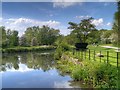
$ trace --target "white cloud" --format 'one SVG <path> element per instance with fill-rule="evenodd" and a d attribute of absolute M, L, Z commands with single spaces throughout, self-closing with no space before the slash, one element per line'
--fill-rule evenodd
<path fill-rule="evenodd" d="M 80 2 L 80 0 L 60 0 L 62 1 L 58 0 L 52 0 L 53 2 L 53 7 L 59 7 L 64 8 L 78 4 L 82 4 L 82 2 Z M 82 1 L 84 0 L 81 0 Z"/>
<path fill-rule="evenodd" d="M 92 20 L 92 24 L 93 24 L 98 27 L 101 26 L 105 25 L 103 24 L 104 22 L 103 18 L 98 18 L 100 19 L 94 19 Z M 87 15 L 85 16 L 76 16 L 77 19 L 87 19 L 91 17 L 92 16 Z"/>
<path fill-rule="evenodd" d="M 88 15 L 85 16 L 76 16 L 77 19 L 86 19 L 92 17 Z"/>
<path fill-rule="evenodd" d="M 103 18 L 99 18 L 101 19 L 96 19 L 92 20 L 92 24 L 93 24 L 97 26 L 102 26 L 104 21 L 103 22 Z"/>
<path fill-rule="evenodd" d="M 2 25 L 1 24 L 0 26 L 4 25 L 2 26 L 5 26 L 6 28 L 7 29 L 18 30 L 19 32 L 19 36 L 21 36 L 26 29 L 27 27 L 36 26 L 40 26 L 40 27 L 44 25 L 47 25 L 51 27 L 55 28 L 60 25 L 60 22 L 51 20 L 47 21 L 40 21 L 32 19 L 24 18 L 16 18 L 18 19 L 12 18 L 8 18 L 10 19 L 2 19 Z"/>
<path fill-rule="evenodd" d="M 70 29 L 67 28 L 69 27 L 62 25 L 58 26 L 58 27 L 60 30 L 60 34 L 62 34 L 66 36 L 66 35 L 70 34 Z"/>
<path fill-rule="evenodd" d="M 78 3 L 74 2 L 76 3 L 68 2 L 70 3 L 62 2 L 55 2 L 53 5 L 53 7 L 62 7 L 63 8 L 75 5 L 76 4 Z"/>
<path fill-rule="evenodd" d="M 109 22 L 108 21 L 107 26 L 111 26 L 111 23 Z"/>
<path fill-rule="evenodd" d="M 51 17 L 53 17 L 53 14 L 48 15 Z"/>
<path fill-rule="evenodd" d="M 97 0 L 95 1 L 104 2 L 117 2 L 117 0 Z"/>
<path fill-rule="evenodd" d="M 100 19 L 94 19 L 92 20 L 92 24 L 93 24 L 98 27 L 105 25 L 103 24 L 104 22 L 103 18 L 98 18 Z M 87 15 L 85 16 L 76 16 L 77 19 L 87 19 L 91 17 L 92 16 Z M 109 23 L 108 22 L 108 24 L 109 24 Z"/>
<path fill-rule="evenodd" d="M 0 18 L 0 26 L 2 26 L 2 18 Z"/>
<path fill-rule="evenodd" d="M 104 6 L 108 6 L 110 4 L 106 2 L 105 4 L 104 2 Z"/>

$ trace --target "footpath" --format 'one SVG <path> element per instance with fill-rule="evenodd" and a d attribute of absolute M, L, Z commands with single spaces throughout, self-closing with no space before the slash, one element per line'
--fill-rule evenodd
<path fill-rule="evenodd" d="M 120 48 L 111 46 L 100 46 L 106 48 L 110 48 L 115 49 L 116 52 L 120 52 Z"/>

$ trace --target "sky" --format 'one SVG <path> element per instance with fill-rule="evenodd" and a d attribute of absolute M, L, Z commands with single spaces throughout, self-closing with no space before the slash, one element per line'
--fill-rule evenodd
<path fill-rule="evenodd" d="M 19 36 L 21 36 L 23 34 L 27 27 L 36 26 L 48 25 L 49 26 L 52 28 L 59 29 L 61 34 L 67 35 L 69 34 L 71 30 L 68 29 L 69 24 L 67 23 L 70 22 L 80 23 L 81 20 L 84 19 L 91 17 L 95 18 L 94 19 L 92 22 L 92 24 L 96 25 L 96 28 L 99 29 L 109 29 L 109 31 L 112 27 L 112 24 L 114 20 L 114 14 L 117 10 L 117 4 L 114 2 L 2 2 L 2 18 L 0 18 L 1 21 L 2 19 L 2 24 L 0 24 L 0 26 L 4 26 L 7 28 L 5 29 L 10 29 L 19 31 Z"/>

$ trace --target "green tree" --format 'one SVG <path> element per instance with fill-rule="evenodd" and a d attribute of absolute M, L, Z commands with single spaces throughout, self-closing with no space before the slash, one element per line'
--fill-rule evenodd
<path fill-rule="evenodd" d="M 79 37 L 80 42 L 83 43 L 84 42 L 85 43 L 87 39 L 87 37 L 90 32 L 90 31 L 95 30 L 95 25 L 93 24 L 92 23 L 93 18 L 87 18 L 89 19 L 85 19 L 81 20 L 81 22 L 77 24 L 77 23 L 70 22 L 67 24 L 71 25 L 67 28 L 70 29 L 74 30 L 73 31 L 73 34 L 74 32 L 77 36 L 78 39 Z"/>
<path fill-rule="evenodd" d="M 7 32 L 7 46 L 11 47 L 16 46 L 20 45 L 19 44 L 19 42 L 18 31 L 14 30 L 13 30 L 8 29 Z"/>
<path fill-rule="evenodd" d="M 1 26 L 0 28 L 0 32 L 2 37 L 0 37 L 0 47 L 4 47 L 3 48 L 7 46 L 7 38 L 6 31 L 4 26 Z"/>
<path fill-rule="evenodd" d="M 59 35 L 59 30 L 51 28 L 47 26 L 43 25 L 41 28 L 37 26 L 27 28 L 26 32 L 25 30 L 25 35 L 27 42 L 29 46 L 34 44 L 32 43 L 35 42 L 37 43 L 33 45 L 53 45 L 54 44 L 56 40 Z"/>
<path fill-rule="evenodd" d="M 22 35 L 19 39 L 19 45 L 22 46 L 27 46 L 26 42 L 26 38 L 25 35 Z"/>
<path fill-rule="evenodd" d="M 35 38 L 34 36 L 31 41 L 31 46 L 37 46 L 38 45 L 37 40 L 36 36 Z"/>
<path fill-rule="evenodd" d="M 120 1 L 118 1 L 117 5 L 118 3 L 118 10 L 119 11 L 115 12 L 114 17 L 114 22 L 112 27 L 113 31 L 113 36 L 112 34 L 113 38 L 113 44 L 119 46 L 120 46 L 120 37 L 119 39 L 120 33 L 120 17 L 119 19 L 120 15 Z"/>
<path fill-rule="evenodd" d="M 104 44 L 110 44 L 112 41 L 112 36 L 111 38 L 112 32 L 112 30 L 106 30 L 102 32 L 101 39 Z"/>
<path fill-rule="evenodd" d="M 32 27 L 28 27 L 25 32 L 26 42 L 27 42 L 27 46 L 30 46 L 31 45 L 31 41 L 34 36 L 33 32 L 34 34 Z"/>

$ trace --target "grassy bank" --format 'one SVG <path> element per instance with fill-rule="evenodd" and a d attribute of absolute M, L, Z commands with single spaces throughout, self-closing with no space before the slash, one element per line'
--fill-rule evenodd
<path fill-rule="evenodd" d="M 38 51 L 47 50 L 51 50 L 55 49 L 55 46 L 33 46 L 29 47 L 17 47 L 9 48 L 1 49 L 3 53 L 7 53 L 18 52 L 23 52 L 34 51 Z"/>
<path fill-rule="evenodd" d="M 117 88 L 118 86 L 118 75 L 117 60 L 116 62 L 117 57 L 116 57 L 117 55 L 114 49 L 106 48 L 104 48 L 100 46 L 94 46 L 90 45 L 89 47 L 88 45 L 88 49 L 90 49 L 90 59 L 89 56 L 89 50 L 87 50 L 83 52 L 69 49 L 66 50 L 63 48 L 64 53 L 63 51 L 62 54 L 59 50 L 63 50 L 58 48 L 58 51 L 59 51 L 61 56 L 60 60 L 58 60 L 58 63 L 57 68 L 65 74 L 70 74 L 74 81 L 84 82 L 82 83 L 83 85 L 81 86 L 85 86 L 85 88 Z M 98 53 L 100 53 L 100 50 L 104 57 L 100 57 L 96 55 Z M 107 64 L 107 51 L 109 51 L 109 55 L 108 59 L 109 61 Z M 72 59 L 70 58 L 71 56 L 72 58 Z M 94 53 L 95 50 L 95 54 Z M 95 56 L 95 60 L 94 58 Z"/>
<path fill-rule="evenodd" d="M 109 64 L 106 64 L 102 62 L 101 63 L 96 61 L 85 60 L 81 61 L 78 60 L 78 64 L 74 64 L 72 61 L 68 60 L 59 60 L 58 63 L 57 68 L 61 70 L 59 71 L 62 71 L 62 73 L 70 74 L 73 79 L 73 80 L 78 81 L 82 81 L 83 87 L 85 84 L 86 88 L 117 88 L 117 83 L 118 79 L 117 74 L 117 67 Z M 68 53 L 67 55 L 70 57 L 71 57 Z"/>
<path fill-rule="evenodd" d="M 74 55 L 73 56 L 73 51 L 68 51 L 69 54 L 73 57 L 77 58 L 82 61 L 83 60 L 97 61 L 100 62 L 112 64 L 112 65 L 117 66 L 117 52 L 115 52 L 115 49 L 101 47 L 99 46 L 96 47 L 92 46 L 88 46 L 88 49 L 85 51 L 74 51 Z M 96 56 L 101 53 L 103 56 L 103 57 Z M 120 52 L 119 53 L 120 55 Z"/>

